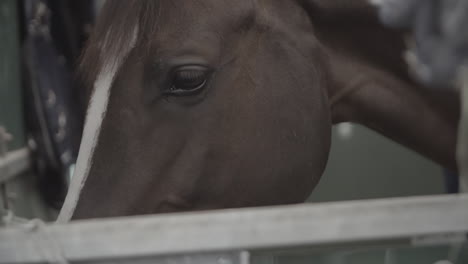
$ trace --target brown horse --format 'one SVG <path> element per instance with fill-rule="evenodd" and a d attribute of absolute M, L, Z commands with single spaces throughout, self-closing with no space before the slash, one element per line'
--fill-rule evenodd
<path fill-rule="evenodd" d="M 86 78 L 93 87 L 79 160 L 70 191 L 61 214 L 61 220 L 200 210 L 300 203 L 306 199 L 319 181 L 327 162 L 332 124 L 347 121 L 361 123 L 451 169 L 456 169 L 454 154 L 458 104 L 455 94 L 437 94 L 422 89 L 411 80 L 403 59 L 403 33 L 385 29 L 378 22 L 375 10 L 365 1 L 319 0 L 108 0 L 84 57 L 83 67 Z"/>

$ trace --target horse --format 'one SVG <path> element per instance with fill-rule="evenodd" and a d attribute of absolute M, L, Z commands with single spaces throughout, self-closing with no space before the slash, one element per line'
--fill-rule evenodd
<path fill-rule="evenodd" d="M 412 78 L 403 57 L 405 46 L 405 32 L 386 28 L 379 23 L 376 9 L 365 1 L 323 0 L 113 0 L 106 3 L 83 57 L 81 77 L 90 87 L 88 111 L 76 169 L 59 221 L 232 208 L 294 204 L 304 202 L 317 184 L 326 166 L 330 146 L 332 125 L 343 122 L 352 122 L 362 124 L 452 170 L 456 170 L 455 151 L 459 106 L 457 94 L 425 89 Z"/>

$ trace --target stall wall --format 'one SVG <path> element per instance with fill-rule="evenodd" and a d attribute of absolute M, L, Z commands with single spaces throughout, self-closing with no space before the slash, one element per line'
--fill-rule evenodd
<path fill-rule="evenodd" d="M 17 6 L 18 2 L 15 0 L 0 0 L 0 109 L 0 125 L 6 128 L 13 138 L 8 144 L 9 151 L 11 151 L 26 147 L 26 136 L 24 124 L 23 103 L 23 97 L 20 72 L 21 61 L 20 57 L 21 53 L 20 48 Z M 39 217 L 48 220 L 52 218 L 53 212 L 45 205 L 38 191 L 37 184 L 38 186 L 37 178 L 33 173 L 29 172 L 14 178 L 6 183 L 0 183 L 0 205 L 7 204 L 9 210 L 13 211 L 18 216 L 29 218 Z"/>
<path fill-rule="evenodd" d="M 309 200 L 315 202 L 383 198 L 399 196 L 409 196 L 441 194 L 445 192 L 443 171 L 441 167 L 411 150 L 405 148 L 362 126 L 349 124 L 344 124 L 335 127 L 333 133 L 333 141 L 328 166 L 318 186 L 312 194 Z"/>

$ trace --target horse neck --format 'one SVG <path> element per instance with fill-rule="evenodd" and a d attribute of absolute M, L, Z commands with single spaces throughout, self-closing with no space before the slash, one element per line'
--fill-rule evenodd
<path fill-rule="evenodd" d="M 349 28 L 334 27 L 318 28 L 318 36 L 327 55 L 329 78 L 328 90 L 334 123 L 351 122 L 362 124 L 399 143 L 416 151 L 425 156 L 450 169 L 456 170 L 455 154 L 457 126 L 459 118 L 459 103 L 457 94 L 430 90 L 417 84 L 410 76 L 408 68 L 404 58 L 406 48 L 402 32 L 388 30 L 377 24 L 373 25 L 354 25 L 350 22 Z"/>

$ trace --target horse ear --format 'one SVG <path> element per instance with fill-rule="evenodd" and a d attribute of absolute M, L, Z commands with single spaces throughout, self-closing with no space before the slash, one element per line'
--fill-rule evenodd
<path fill-rule="evenodd" d="M 406 48 L 405 41 L 405 32 L 386 28 L 379 22 L 377 8 L 364 0 L 299 0 L 309 15 L 314 28 L 314 33 L 325 53 L 328 79 L 328 91 L 332 116 L 334 123 L 351 121 L 365 125 L 398 142 L 411 148 L 449 168 L 455 169 L 455 144 L 459 105 L 457 95 L 435 91 L 430 91 L 419 85 L 411 78 L 404 56 Z"/>

